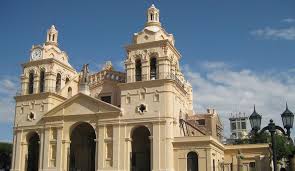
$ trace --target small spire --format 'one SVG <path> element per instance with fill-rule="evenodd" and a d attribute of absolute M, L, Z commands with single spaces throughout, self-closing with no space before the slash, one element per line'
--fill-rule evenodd
<path fill-rule="evenodd" d="M 55 27 L 54 25 L 51 25 L 50 29 L 47 30 L 47 32 L 46 45 L 54 45 L 58 46 L 58 32 Z"/>
<path fill-rule="evenodd" d="M 286 109 L 288 109 L 288 105 L 286 100 Z"/>
<path fill-rule="evenodd" d="M 153 3 L 149 9 L 148 7 L 147 14 L 147 21 L 146 26 L 161 26 L 160 19 L 160 14 L 159 9 L 156 8 L 154 4 Z"/>
<path fill-rule="evenodd" d="M 254 103 L 254 112 L 256 112 L 256 108 Z"/>

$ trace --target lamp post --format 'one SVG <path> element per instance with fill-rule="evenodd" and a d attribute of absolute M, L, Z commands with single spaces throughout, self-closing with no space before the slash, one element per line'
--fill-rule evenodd
<path fill-rule="evenodd" d="M 262 116 L 257 113 L 254 104 L 254 110 L 252 114 L 251 114 L 249 118 L 252 130 L 255 134 L 259 133 L 260 134 L 267 130 L 268 131 L 270 132 L 271 136 L 271 143 L 273 155 L 273 163 L 274 171 L 277 171 L 277 156 L 275 148 L 276 144 L 275 137 L 274 137 L 276 130 L 278 130 L 288 137 L 289 141 L 292 142 L 291 138 L 290 137 L 290 129 L 293 127 L 294 115 L 288 108 L 287 102 L 286 104 L 286 108 L 284 112 L 281 115 L 284 128 L 286 128 L 287 132 L 281 127 L 276 125 L 275 124 L 272 119 L 271 119 L 269 124 L 266 127 L 262 128 L 260 132 L 259 131 L 261 126 L 261 122 Z"/>

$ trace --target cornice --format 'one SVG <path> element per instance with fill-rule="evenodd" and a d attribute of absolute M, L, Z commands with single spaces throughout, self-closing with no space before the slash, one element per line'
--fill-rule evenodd
<path fill-rule="evenodd" d="M 137 44 L 132 44 L 125 46 L 126 51 L 141 49 L 156 47 L 158 47 L 169 46 L 172 50 L 173 51 L 177 54 L 179 59 L 181 58 L 181 55 L 177 49 L 171 44 L 169 40 L 165 39 L 166 40 L 161 40 L 157 41 L 149 42 Z"/>

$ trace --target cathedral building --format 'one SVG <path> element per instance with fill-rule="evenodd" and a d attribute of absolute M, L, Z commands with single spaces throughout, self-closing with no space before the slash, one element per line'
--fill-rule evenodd
<path fill-rule="evenodd" d="M 147 19 L 143 29 L 133 35 L 131 43 L 126 46 L 125 71 L 121 72 L 115 70 L 110 62 L 106 62 L 102 70 L 92 74 L 89 73 L 88 64 L 84 64 L 82 70 L 78 71 L 71 66 L 67 53 L 59 48 L 58 42 L 59 32 L 53 25 L 47 32 L 46 41 L 43 45 L 33 45 L 30 51 L 31 55 L 27 62 L 22 64 L 23 72 L 20 77 L 21 81 L 21 89 L 15 97 L 16 102 L 15 113 L 13 143 L 12 171 L 219 171 L 226 165 L 225 154 L 226 147 L 221 143 L 223 127 L 216 111 L 211 109 L 204 113 L 198 114 L 193 111 L 193 96 L 191 84 L 186 80 L 180 69 L 179 63 L 182 57 L 175 45 L 175 40 L 173 35 L 166 32 L 161 25 L 159 11 L 153 4 L 147 11 L 146 15 Z"/>

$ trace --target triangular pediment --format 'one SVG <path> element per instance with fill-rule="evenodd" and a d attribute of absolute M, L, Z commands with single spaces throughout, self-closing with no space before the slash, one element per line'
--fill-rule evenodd
<path fill-rule="evenodd" d="M 107 103 L 95 98 L 89 96 L 82 93 L 78 93 L 78 94 L 67 100 L 61 104 L 54 108 L 48 112 L 43 116 L 45 118 L 59 116 L 69 116 L 80 115 L 80 116 L 84 115 L 88 115 L 95 114 L 93 115 L 100 114 L 105 114 L 110 113 L 115 114 L 117 113 L 118 115 L 121 114 L 121 110 L 117 107 Z"/>

